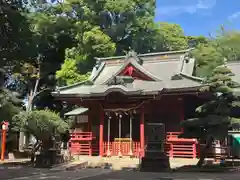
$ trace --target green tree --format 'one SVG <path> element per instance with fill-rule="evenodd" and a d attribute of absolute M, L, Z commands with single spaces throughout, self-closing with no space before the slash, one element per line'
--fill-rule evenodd
<path fill-rule="evenodd" d="M 2 68 L 8 66 L 6 67 L 11 67 L 20 62 L 28 57 L 30 51 L 28 51 L 31 46 L 31 32 L 29 27 L 29 23 L 25 15 L 26 13 L 21 0 L 7 1 L 9 0 L 3 0 L 2 2 L 1 0 L 0 12 L 1 18 L 0 39 L 1 39 L 0 46 L 0 67 Z"/>
<path fill-rule="evenodd" d="M 17 94 L 12 92 L 9 90 L 4 86 L 5 80 L 5 72 L 2 70 L 0 70 L 0 120 L 3 120 L 8 121 L 11 123 L 12 116 L 16 114 L 21 110 L 20 107 L 21 103 L 19 99 L 17 98 Z"/>
<path fill-rule="evenodd" d="M 215 41 L 216 41 L 221 49 L 223 54 L 225 54 L 228 61 L 238 61 L 240 58 L 240 49 L 239 45 L 240 41 L 240 32 L 238 31 L 226 31 L 222 30 L 223 32 L 217 37 Z"/>
<path fill-rule="evenodd" d="M 197 166 L 202 166 L 205 157 L 208 151 L 211 147 L 214 139 L 221 140 L 225 138 L 228 133 L 228 129 L 231 128 L 232 121 L 240 123 L 240 121 L 235 119 L 232 114 L 232 108 L 238 104 L 239 97 L 234 93 L 234 88 L 239 87 L 239 84 L 232 81 L 231 76 L 233 75 L 230 69 L 225 66 L 219 66 L 215 68 L 211 76 L 206 80 L 205 84 L 206 86 L 201 90 L 211 94 L 212 94 L 212 99 L 204 104 L 200 106 L 196 109 L 196 118 L 186 120 L 181 123 L 184 129 L 184 133 L 180 137 L 194 138 L 198 138 L 200 142 L 206 142 L 206 145 L 200 154 L 200 159 Z"/>
<path fill-rule="evenodd" d="M 36 110 L 34 111 L 23 111 L 18 114 L 14 116 L 13 120 L 12 125 L 15 131 L 21 131 L 31 134 L 35 137 L 37 141 L 32 151 L 32 160 L 34 159 L 34 155 L 37 150 L 41 147 L 44 151 L 48 150 L 49 148 L 53 148 L 54 142 L 51 137 L 59 137 L 60 135 L 65 133 L 68 129 L 69 128 L 68 123 L 61 119 L 58 114 L 48 110 Z"/>
<path fill-rule="evenodd" d="M 188 40 L 184 34 L 184 32 L 180 25 L 176 24 L 167 23 L 165 22 L 161 22 L 160 24 L 159 22 L 159 27 L 160 35 L 162 35 L 163 39 L 164 50 L 166 51 L 170 51 L 187 49 L 188 47 Z"/>
<path fill-rule="evenodd" d="M 205 44 L 200 43 L 191 53 L 192 56 L 196 59 L 195 74 L 196 76 L 203 77 L 207 77 L 211 75 L 213 70 L 218 66 L 224 63 L 225 59 L 225 58 L 220 50 L 217 46 L 210 42 L 211 43 Z"/>
<path fill-rule="evenodd" d="M 195 48 L 199 46 L 200 45 L 206 45 L 210 43 L 210 39 L 206 38 L 208 37 L 202 36 L 186 36 L 186 37 L 188 41 L 188 46 L 191 48 Z"/>
<path fill-rule="evenodd" d="M 111 1 L 107 0 L 99 1 L 88 1 L 84 0 L 80 1 L 76 0 L 68 0 L 53 6 L 49 6 L 43 11 L 39 12 L 44 18 L 45 25 L 51 24 L 52 28 L 47 29 L 54 29 L 55 25 L 49 21 L 53 18 L 55 22 L 65 22 L 69 25 L 67 30 L 63 31 L 68 32 L 74 43 L 68 47 L 64 56 L 66 65 L 60 66 L 66 69 L 60 69 L 57 73 L 57 77 L 61 82 L 72 83 L 79 79 L 85 79 L 85 74 L 90 71 L 95 63 L 94 57 L 104 56 L 121 55 L 125 54 L 125 52 L 131 49 L 141 53 L 145 52 L 156 51 L 157 46 L 153 45 L 159 38 L 156 41 L 156 29 L 153 20 L 154 16 L 155 0 L 147 1 L 131 0 L 130 2 L 120 1 Z M 75 72 L 72 74 L 74 80 L 68 80 L 70 75 L 65 73 L 70 69 Z M 76 68 L 69 67 L 70 64 L 76 64 Z M 74 63 L 68 63 L 72 59 Z M 40 25 L 44 29 L 46 27 Z M 54 34 L 52 32 L 48 34 Z"/>

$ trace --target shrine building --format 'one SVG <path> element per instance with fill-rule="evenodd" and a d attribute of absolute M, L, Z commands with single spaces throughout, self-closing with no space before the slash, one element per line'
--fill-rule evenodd
<path fill-rule="evenodd" d="M 73 154 L 95 156 L 129 156 L 142 157 L 144 156 L 147 138 L 145 126 L 149 123 L 155 122 L 163 124 L 163 133 L 166 135 L 164 140 L 164 150 L 169 157 L 177 157 L 196 158 L 198 154 L 197 147 L 198 143 L 196 139 L 182 139 L 178 137 L 182 130 L 179 123 L 185 119 L 194 117 L 196 107 L 204 102 L 208 98 L 208 94 L 200 91 L 201 86 L 201 78 L 193 76 L 195 62 L 194 58 L 189 57 L 190 50 L 183 51 L 177 51 L 143 54 L 137 54 L 134 52 L 129 52 L 126 56 L 122 56 L 101 58 L 96 58 L 97 62 L 90 77 L 87 81 L 77 83 L 73 85 L 62 87 L 52 93 L 56 100 L 64 101 L 69 105 L 75 105 L 79 107 L 66 113 L 65 116 L 75 116 L 76 120 L 76 124 L 71 132 L 70 149 Z"/>

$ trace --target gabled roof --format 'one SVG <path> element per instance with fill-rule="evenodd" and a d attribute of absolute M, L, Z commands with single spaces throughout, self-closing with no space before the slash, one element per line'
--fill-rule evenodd
<path fill-rule="evenodd" d="M 192 75 L 193 70 L 194 66 L 194 59 L 190 59 L 188 63 L 184 61 L 184 57 L 187 56 L 190 50 L 185 50 L 183 51 L 178 51 L 162 52 L 156 53 L 140 54 L 134 57 L 129 58 L 125 56 L 120 56 L 104 58 L 96 58 L 99 64 L 97 70 L 94 68 L 92 76 L 95 84 L 103 84 L 110 79 L 110 78 L 118 73 L 127 66 L 130 60 L 140 71 L 156 80 L 160 80 L 171 79 L 172 76 L 181 72 L 183 72 Z M 136 62 L 141 58 L 142 65 Z"/>
<path fill-rule="evenodd" d="M 112 77 L 111 77 L 107 80 L 102 83 L 103 84 L 105 84 L 111 80 L 114 76 L 118 76 L 126 67 L 130 65 L 130 66 L 134 66 L 137 69 L 142 73 L 146 75 L 149 78 L 155 81 L 160 81 L 160 79 L 150 72 L 148 71 L 144 68 L 138 63 L 138 57 L 133 57 L 126 59 L 126 60 L 123 65 L 119 66 L 120 68 L 114 73 Z"/>
<path fill-rule="evenodd" d="M 97 63 L 93 70 L 89 80 L 93 84 L 86 85 L 86 82 L 79 83 L 66 87 L 59 88 L 58 92 L 53 92 L 54 95 L 73 96 L 83 97 L 88 96 L 104 96 L 111 92 L 120 92 L 124 94 L 146 94 L 151 93 L 155 94 L 160 91 L 164 89 L 178 89 L 193 87 L 197 87 L 201 86 L 201 79 L 192 76 L 193 71 L 194 67 L 194 59 L 190 58 L 186 59 L 190 50 L 186 50 L 182 51 L 177 51 L 154 53 L 136 55 L 135 53 L 131 53 L 126 56 L 121 56 L 105 58 L 97 58 Z M 129 65 L 133 66 L 136 69 L 150 79 L 150 81 L 138 80 L 134 80 L 133 83 L 129 84 L 108 85 L 108 82 L 121 73 Z M 177 80 L 175 77 L 177 74 Z"/>

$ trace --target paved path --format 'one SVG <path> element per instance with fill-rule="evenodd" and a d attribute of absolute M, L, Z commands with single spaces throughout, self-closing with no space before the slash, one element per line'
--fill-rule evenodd
<path fill-rule="evenodd" d="M 97 169 L 83 169 L 76 171 L 57 171 L 59 172 L 54 171 L 42 173 L 36 175 L 30 176 L 21 176 L 14 178 L 8 179 L 11 180 L 45 180 L 43 179 L 50 180 L 75 180 L 84 179 L 90 177 L 96 177 L 100 176 L 104 174 L 111 173 L 112 171 L 113 170 L 104 169 L 98 168 L 100 169 L 95 168 Z"/>
<path fill-rule="evenodd" d="M 17 167 L 12 167 L 5 169 L 0 170 L 0 179 L 3 180 L 172 180 L 171 177 L 174 180 L 239 180 L 240 174 L 236 172 L 230 173 L 193 173 L 188 172 L 168 173 L 149 173 L 129 171 L 124 170 L 122 171 L 117 171 L 113 172 L 112 170 L 108 169 L 103 169 L 99 168 L 93 169 L 81 169 L 74 171 L 54 171 L 47 169 L 36 169 L 36 168 L 16 166 Z"/>
<path fill-rule="evenodd" d="M 136 172 L 118 171 L 120 172 L 115 172 L 87 178 L 80 179 L 80 178 L 77 180 L 239 180 L 240 174 L 240 173 L 220 173 L 216 174 L 210 173 L 172 173 L 174 174 L 166 173 L 150 173 Z"/>
<path fill-rule="evenodd" d="M 5 180 L 17 177 L 28 176 L 29 176 L 45 172 L 50 172 L 50 170 L 48 169 L 40 169 L 31 167 L 23 166 L 17 165 L 19 166 L 5 165 L 4 166 L 0 166 L 0 178 L 1 180 Z"/>

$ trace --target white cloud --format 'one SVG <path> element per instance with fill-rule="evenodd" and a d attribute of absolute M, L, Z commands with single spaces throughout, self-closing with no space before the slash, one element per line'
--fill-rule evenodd
<path fill-rule="evenodd" d="M 233 21 L 239 18 L 240 18 L 240 11 L 239 11 L 237 12 L 236 12 L 229 16 L 228 19 L 229 21 Z"/>
<path fill-rule="evenodd" d="M 216 4 L 216 0 L 178 0 L 178 5 L 161 6 L 162 5 L 160 3 L 160 8 L 159 6 L 156 11 L 157 16 L 175 16 L 184 13 L 193 14 L 199 12 L 197 11 L 212 9 Z"/>

